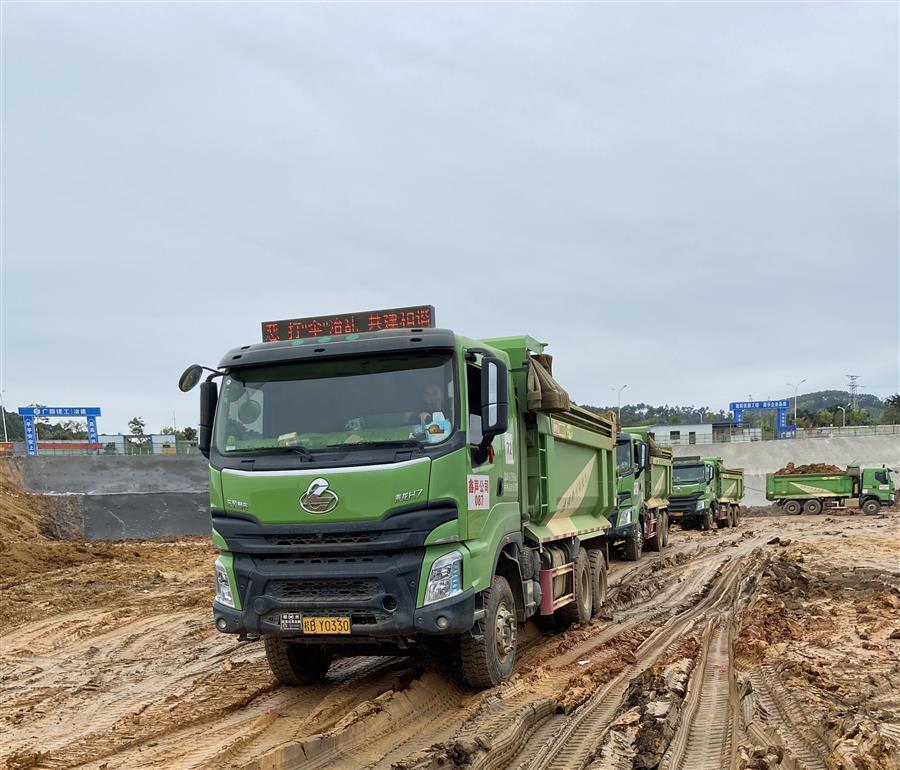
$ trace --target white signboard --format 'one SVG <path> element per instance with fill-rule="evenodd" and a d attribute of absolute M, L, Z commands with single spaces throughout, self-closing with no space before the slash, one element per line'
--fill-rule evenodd
<path fill-rule="evenodd" d="M 467 488 L 468 510 L 489 510 L 490 506 L 490 477 L 486 475 L 470 475 L 467 476 Z"/>

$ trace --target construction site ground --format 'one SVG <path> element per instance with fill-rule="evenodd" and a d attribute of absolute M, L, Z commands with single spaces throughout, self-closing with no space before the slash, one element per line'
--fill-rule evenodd
<path fill-rule="evenodd" d="M 338 660 L 324 683 L 303 689 L 279 686 L 269 672 L 260 642 L 242 643 L 213 629 L 211 618 L 213 548 L 206 539 L 109 542 L 58 541 L 42 536 L 40 499 L 23 493 L 4 470 L 0 486 L 0 767 L 123 769 L 239 768 L 251 770 L 294 768 L 671 768 L 779 768 L 881 770 L 900 767 L 900 511 L 868 517 L 854 511 L 811 516 L 745 515 L 737 528 L 709 532 L 673 530 L 668 549 L 635 562 L 612 561 L 608 601 L 603 616 L 587 624 L 548 633 L 529 622 L 520 635 L 519 663 L 511 681 L 481 694 L 465 690 L 448 660 L 357 657 Z"/>

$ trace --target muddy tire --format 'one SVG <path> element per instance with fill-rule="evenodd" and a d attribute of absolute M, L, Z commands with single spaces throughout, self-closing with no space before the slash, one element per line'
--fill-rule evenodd
<path fill-rule="evenodd" d="M 786 514 L 793 515 L 797 515 L 801 513 L 802 508 L 801 503 L 797 500 L 789 500 L 784 503 L 783 507 Z"/>
<path fill-rule="evenodd" d="M 700 521 L 700 529 L 704 531 L 711 531 L 716 525 L 715 513 L 712 508 L 708 508 L 704 513 Z"/>
<path fill-rule="evenodd" d="M 724 518 L 720 519 L 716 519 L 716 525 L 718 529 L 726 528 L 731 526 L 731 514 L 729 506 L 724 506 L 725 510 L 724 514 Z"/>
<path fill-rule="evenodd" d="M 645 547 L 647 551 L 658 552 L 662 549 L 661 528 L 663 523 L 661 515 L 658 515 L 656 522 L 656 531 L 654 535 L 646 540 Z"/>
<path fill-rule="evenodd" d="M 589 567 L 591 578 L 591 594 L 592 616 L 596 618 L 606 600 L 607 590 L 607 568 L 605 556 L 601 549 L 593 549 L 588 552 Z"/>
<path fill-rule="evenodd" d="M 634 525 L 630 534 L 624 545 L 624 559 L 627 561 L 639 561 L 643 548 L 643 535 L 641 522 L 637 521 Z"/>
<path fill-rule="evenodd" d="M 733 515 L 732 520 L 735 527 L 739 526 L 740 522 L 740 506 L 736 504 L 733 507 Z"/>
<path fill-rule="evenodd" d="M 515 665 L 517 636 L 517 623 L 514 597 L 507 581 L 503 576 L 495 575 L 490 588 L 483 593 L 485 616 L 482 621 L 482 633 L 479 638 L 467 633 L 460 637 L 460 655 L 463 679 L 471 688 L 482 690 L 499 684 L 510 676 Z"/>
<path fill-rule="evenodd" d="M 817 499 L 810 499 L 805 502 L 803 506 L 803 513 L 814 515 L 821 513 L 822 509 L 822 502 Z"/>
<path fill-rule="evenodd" d="M 325 651 L 304 645 L 293 644 L 281 637 L 267 635 L 263 638 L 267 661 L 272 672 L 280 683 L 292 686 L 301 686 L 313 684 L 324 679 L 332 660 L 332 655 Z"/>
<path fill-rule="evenodd" d="M 581 546 L 576 557 L 573 577 L 574 601 L 560 608 L 556 613 L 561 623 L 565 625 L 586 622 L 590 619 L 592 611 L 593 581 L 587 551 Z"/>
<path fill-rule="evenodd" d="M 880 502 L 876 499 L 867 499 L 863 504 L 861 508 L 864 514 L 869 515 L 875 515 L 879 513 L 881 506 Z"/>

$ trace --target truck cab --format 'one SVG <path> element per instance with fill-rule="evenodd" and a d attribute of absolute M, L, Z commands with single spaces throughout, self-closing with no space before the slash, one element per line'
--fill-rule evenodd
<path fill-rule="evenodd" d="M 566 621 L 588 621 L 605 598 L 607 514 L 615 507 L 614 434 L 612 421 L 572 405 L 552 379 L 544 345 L 529 336 L 476 340 L 439 328 L 408 328 L 263 342 L 230 350 L 201 385 L 200 449 L 208 456 L 213 543 L 217 548 L 214 623 L 221 632 L 263 639 L 270 667 L 280 682 L 297 685 L 320 681 L 337 655 L 406 653 L 451 639 L 465 680 L 478 689 L 496 684 L 510 675 L 515 661 L 517 629 L 530 615 L 554 615 Z M 198 383 L 204 368 L 194 364 L 184 372 L 178 387 L 186 391 Z"/>
<path fill-rule="evenodd" d="M 610 545 L 621 549 L 626 560 L 637 561 L 644 549 L 658 551 L 667 544 L 668 534 L 667 502 L 669 489 L 671 485 L 671 450 L 661 450 L 669 455 L 669 488 L 665 486 L 665 479 L 654 478 L 658 475 L 658 469 L 654 467 L 655 458 L 651 457 L 651 438 L 645 433 L 628 430 L 618 432 L 616 444 L 617 507 L 610 515 L 611 527 L 607 535 Z M 654 497 L 654 487 L 660 487 L 658 494 Z"/>
<path fill-rule="evenodd" d="M 671 520 L 679 522 L 685 528 L 698 527 L 703 530 L 733 526 L 737 525 L 739 514 L 739 503 L 743 496 L 743 470 L 726 470 L 720 457 L 687 456 L 675 458 L 673 466 L 673 492 L 669 499 L 669 515 Z"/>

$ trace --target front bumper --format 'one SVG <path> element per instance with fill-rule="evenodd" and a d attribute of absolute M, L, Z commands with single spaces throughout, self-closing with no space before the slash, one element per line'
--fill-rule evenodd
<path fill-rule="evenodd" d="M 424 540 L 437 524 L 456 518 L 456 510 L 444 506 L 398 512 L 376 521 L 308 526 L 273 526 L 227 517 L 214 517 L 214 527 L 226 541 L 232 554 L 231 569 L 242 609 L 237 610 L 214 601 L 213 612 L 217 628 L 226 633 L 290 635 L 300 641 L 347 645 L 370 641 L 413 643 L 416 636 L 460 633 L 472 629 L 482 598 L 471 590 L 425 607 L 416 608 L 426 551 Z M 311 635 L 281 628 L 281 613 L 292 613 L 307 617 L 350 617 L 351 634 Z"/>
<path fill-rule="evenodd" d="M 471 629 L 475 621 L 479 598 L 471 589 L 455 597 L 418 609 L 399 608 L 392 614 L 379 617 L 373 622 L 363 614 L 351 612 L 351 635 L 311 635 L 296 631 L 283 631 L 279 624 L 281 611 L 299 612 L 303 615 L 335 616 L 349 614 L 342 608 L 308 610 L 295 606 L 275 608 L 264 615 L 249 611 L 236 610 L 213 601 L 213 615 L 218 629 L 225 633 L 241 633 L 289 636 L 313 644 L 350 645 L 375 641 L 391 642 L 400 639 L 410 642 L 418 635 L 441 635 L 462 633 Z"/>
<path fill-rule="evenodd" d="M 606 530 L 606 538 L 612 545 L 619 541 L 626 540 L 634 536 L 636 524 L 633 522 L 631 523 L 615 526 L 613 526 Z"/>

